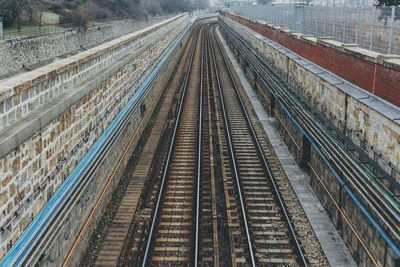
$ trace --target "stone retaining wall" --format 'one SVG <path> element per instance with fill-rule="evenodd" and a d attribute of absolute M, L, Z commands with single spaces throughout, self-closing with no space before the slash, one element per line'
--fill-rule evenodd
<path fill-rule="evenodd" d="M 47 202 L 80 160 L 118 113 L 153 69 L 163 52 L 188 22 L 188 15 L 181 15 L 145 29 L 122 37 L 69 58 L 15 78 L 0 83 L 0 106 L 3 105 L 3 114 L 7 107 L 7 116 L 14 111 L 16 117 L 1 128 L 0 153 L 0 226 L 4 228 L 0 234 L 0 260 L 31 221 Z M 84 195 L 81 212 L 87 211 L 97 194 L 104 185 L 105 176 L 98 176 L 98 182 L 90 186 L 93 195 Z M 136 116 L 131 124 L 132 130 L 140 124 L 141 118 Z M 114 164 L 119 155 L 121 148 L 116 150 L 109 164 Z M 70 238 L 76 231 L 79 224 L 74 222 Z M 109 171 L 111 167 L 102 167 L 98 172 Z M 155 96 L 156 90 L 147 97 L 146 102 Z M 58 264 L 60 255 L 56 254 L 53 260 Z M 78 221 L 84 218 L 73 217 Z M 67 234 L 68 243 L 72 242 Z"/>
<path fill-rule="evenodd" d="M 104 161 L 101 166 L 93 175 L 94 178 L 90 184 L 82 193 L 80 198 L 71 209 L 71 213 L 68 215 L 63 227 L 54 242 L 43 249 L 44 253 L 42 256 L 40 264 L 46 266 L 61 266 L 61 262 L 65 266 L 77 266 L 81 258 L 84 254 L 90 238 L 110 200 L 113 192 L 123 174 L 126 166 L 136 145 L 150 118 L 169 79 L 172 72 L 175 68 L 184 46 L 182 46 L 175 52 L 164 71 L 158 76 L 156 81 L 149 93 L 139 105 L 146 105 L 146 112 L 144 115 L 139 108 L 136 110 L 130 123 L 125 130 L 112 149 L 107 154 Z M 95 212 L 92 217 L 88 217 L 95 203 L 98 205 Z M 81 227 L 87 223 L 89 226 L 82 231 Z M 66 254 L 70 254 L 67 259 Z M 186 41 L 185 37 L 182 42 Z M 72 218 L 76 218 L 72 222 Z"/>
<path fill-rule="evenodd" d="M 148 22 L 132 20 L 130 19 L 111 22 L 95 26 L 90 26 L 82 29 L 76 28 L 68 30 L 51 33 L 46 33 L 41 35 L 18 37 L 6 40 L 0 40 L 0 77 L 8 74 L 23 70 L 24 66 L 30 68 L 32 65 L 54 59 L 57 57 L 76 53 L 100 44 L 112 39 L 144 28 L 167 19 L 169 17 L 158 17 L 156 18 L 150 18 Z"/>

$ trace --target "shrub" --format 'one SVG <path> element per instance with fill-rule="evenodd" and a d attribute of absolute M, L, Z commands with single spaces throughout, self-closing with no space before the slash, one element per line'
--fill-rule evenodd
<path fill-rule="evenodd" d="M 51 4 L 49 7 L 49 10 L 55 12 L 60 12 L 62 10 L 62 6 L 60 4 L 56 3 L 55 4 Z"/>
<path fill-rule="evenodd" d="M 88 13 L 88 14 L 91 19 L 100 20 L 109 18 L 113 16 L 112 12 L 104 7 L 92 1 L 85 3 L 82 7 L 89 12 Z"/>
<path fill-rule="evenodd" d="M 78 25 L 76 26 L 81 26 L 86 27 L 89 21 L 90 21 L 90 17 L 88 13 L 84 8 L 80 7 L 79 8 L 71 10 L 63 10 L 61 13 L 60 20 L 60 24 L 67 24 L 72 23 Z"/>

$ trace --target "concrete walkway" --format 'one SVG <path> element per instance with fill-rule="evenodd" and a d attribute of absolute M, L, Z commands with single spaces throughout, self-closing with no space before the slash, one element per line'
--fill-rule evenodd
<path fill-rule="evenodd" d="M 269 139 L 298 198 L 318 239 L 330 265 L 337 266 L 353 267 L 357 266 L 333 224 L 319 201 L 313 191 L 307 180 L 306 175 L 297 165 L 293 157 L 278 133 L 273 124 L 274 118 L 270 117 L 265 110 L 260 102 L 256 93 L 250 85 L 231 51 L 222 37 L 219 31 L 217 32 L 226 49 L 228 55 L 238 75 L 260 121 Z"/>

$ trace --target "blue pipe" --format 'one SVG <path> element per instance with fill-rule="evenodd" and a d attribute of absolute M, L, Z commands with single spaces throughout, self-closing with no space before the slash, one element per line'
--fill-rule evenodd
<path fill-rule="evenodd" d="M 301 132 L 309 141 L 312 145 L 315 150 L 318 154 L 328 166 L 331 171 L 340 184 L 346 191 L 351 198 L 359 207 L 363 213 L 390 246 L 396 254 L 396 255 L 400 257 L 400 251 L 388 235 L 384 231 L 376 221 L 370 214 L 363 204 L 361 203 L 348 186 L 340 176 L 332 165 L 329 161 L 321 151 L 318 146 L 291 114 L 281 101 L 282 100 L 278 100 L 279 105 L 282 107 L 291 120 Z"/>
<path fill-rule="evenodd" d="M 189 23 L 181 32 L 162 58 L 155 68 L 142 84 L 125 106 L 115 118 L 70 174 L 66 180 L 46 204 L 14 245 L 2 260 L 0 266 L 21 266 L 29 253 L 35 246 L 35 242 L 44 234 L 50 223 L 59 210 L 66 203 L 81 181 L 99 157 L 106 146 L 113 138 L 118 131 L 118 127 L 129 115 L 135 107 L 142 96 L 149 88 L 152 82 L 160 71 L 166 64 L 178 46 L 183 37 L 191 27 L 193 23 Z"/>
<path fill-rule="evenodd" d="M 360 209 L 365 216 L 370 222 L 377 230 L 392 249 L 397 256 L 400 257 L 400 250 L 391 239 L 384 231 L 377 222 L 368 211 L 365 207 L 358 199 L 351 190 L 329 161 L 323 154 L 316 143 L 313 140 L 307 133 L 304 128 L 300 125 L 290 112 L 285 106 L 283 102 L 277 97 L 277 102 L 283 109 L 287 115 L 304 136 L 308 139 L 317 153 L 323 160 L 327 164 L 329 168 L 341 185 L 356 204 Z M 266 86 L 267 90 L 272 94 L 276 96 L 275 94 L 269 86 Z M 259 75 L 262 79 L 263 83 L 266 84 L 263 78 Z"/>

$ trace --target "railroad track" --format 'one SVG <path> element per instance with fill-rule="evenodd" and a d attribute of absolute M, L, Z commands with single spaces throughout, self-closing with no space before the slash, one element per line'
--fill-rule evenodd
<path fill-rule="evenodd" d="M 225 171 L 227 183 L 226 198 L 229 202 L 231 207 L 229 211 L 231 217 L 234 252 L 235 265 L 241 265 L 294 264 L 308 265 L 306 261 L 287 211 L 276 183 L 274 174 L 266 159 L 259 140 L 239 92 L 231 71 L 225 59 L 213 30 L 209 35 L 210 56 L 215 74 L 214 99 L 217 105 L 219 125 L 223 126 L 219 131 L 219 140 L 223 145 L 223 151 L 229 151 L 222 160 L 222 165 Z"/>
<path fill-rule="evenodd" d="M 155 208 L 142 260 L 142 267 L 147 265 L 154 266 L 163 265 L 186 266 L 193 262 L 197 262 L 198 254 L 198 238 L 199 202 L 198 197 L 200 184 L 202 125 L 202 69 L 203 55 L 202 36 L 202 28 L 192 49 L 191 56 L 181 100 L 177 113 L 177 118 L 168 153 Z"/>
<path fill-rule="evenodd" d="M 255 129 L 238 90 L 236 83 L 221 47 L 215 35 L 215 24 L 204 24 L 194 30 L 185 77 L 182 83 L 182 91 L 176 108 L 172 108 L 175 115 L 170 121 L 166 122 L 170 129 L 162 139 L 163 143 L 153 163 L 157 165 L 153 169 L 151 182 L 144 194 L 141 212 L 132 223 L 130 239 L 125 242 L 119 266 L 290 266 L 307 266 L 309 262 L 295 231 L 277 184 L 275 174 L 281 180 L 286 178 L 282 172 L 277 172 L 278 167 L 269 165 L 265 156 L 277 157 L 273 154 L 264 153 L 265 142 L 256 135 L 260 129 Z"/>
<path fill-rule="evenodd" d="M 268 102 L 268 94 L 272 95 L 276 101 L 272 105 L 280 105 L 283 110 L 287 110 L 295 119 L 297 124 L 304 130 L 306 134 L 313 142 L 312 146 L 326 162 L 329 162 L 329 167 L 337 178 L 342 180 L 342 187 L 351 195 L 355 192 L 369 212 L 377 219 L 371 224 L 377 224 L 380 233 L 388 240 L 392 239 L 396 242 L 389 241 L 390 244 L 397 243 L 400 238 L 400 203 L 395 194 L 379 183 L 380 176 L 361 164 L 359 160 L 349 153 L 351 149 L 341 142 L 342 136 L 334 133 L 334 129 L 325 121 L 312 112 L 303 99 L 290 90 L 259 57 L 238 35 L 230 29 L 222 22 L 223 30 L 228 41 L 241 56 L 241 58 L 257 78 L 263 89 L 261 92 L 263 99 Z M 274 114 L 282 124 L 281 115 L 274 110 Z M 376 259 L 370 254 L 369 255 L 374 264 L 378 264 Z M 296 145 L 297 149 L 301 151 L 299 145 Z M 314 167 L 309 165 L 314 172 Z"/>
<path fill-rule="evenodd" d="M 151 224 L 141 262 L 143 266 L 187 265 L 216 266 L 228 264 L 235 266 L 251 266 L 272 264 L 281 265 L 307 265 L 303 251 L 300 245 L 274 179 L 272 171 L 266 160 L 261 147 L 231 73 L 216 40 L 212 26 L 208 25 L 200 29 L 197 41 L 193 46 L 191 57 L 176 123 L 164 169 Z M 227 225 L 227 230 L 221 234 L 222 227 Z M 218 183 L 218 178 L 224 182 Z M 214 158 L 219 158 L 217 163 Z M 218 219 L 219 214 L 223 219 Z"/>

